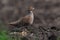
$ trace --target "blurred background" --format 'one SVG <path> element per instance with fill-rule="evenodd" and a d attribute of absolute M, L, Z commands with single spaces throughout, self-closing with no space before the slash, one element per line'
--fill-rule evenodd
<path fill-rule="evenodd" d="M 34 10 L 34 22 L 32 27 L 29 27 L 30 29 L 29 30 L 31 30 L 33 32 L 32 38 L 29 36 L 29 38 L 28 38 L 28 36 L 26 36 L 28 39 L 26 39 L 26 40 L 60 40 L 60 0 L 0 0 L 0 40 L 8 40 L 7 32 L 9 28 L 8 27 L 10 26 L 7 23 L 9 23 L 17 20 L 22 17 L 26 15 L 26 11 L 30 5 L 32 6 L 36 9 Z M 23 37 L 22 40 L 25 40 Z M 18 40 L 17 38 L 16 40 Z M 21 40 L 20 38 L 19 40 Z M 35 35 L 33 36 L 33 35 Z M 36 37 L 37 36 L 37 38 Z M 48 32 L 47 32 L 48 31 Z M 32 33 L 31 33 L 32 34 Z M 54 35 L 53 34 L 54 34 Z M 30 38 L 30 39 L 29 38 Z M 55 39 L 56 38 L 56 39 Z"/>

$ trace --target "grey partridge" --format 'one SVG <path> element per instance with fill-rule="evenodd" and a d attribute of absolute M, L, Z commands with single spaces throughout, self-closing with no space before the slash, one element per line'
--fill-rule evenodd
<path fill-rule="evenodd" d="M 33 11 L 34 9 L 31 5 L 28 9 L 28 15 L 25 16 L 14 22 L 9 23 L 9 25 L 17 26 L 26 25 L 32 25 L 34 20 L 34 16 Z"/>

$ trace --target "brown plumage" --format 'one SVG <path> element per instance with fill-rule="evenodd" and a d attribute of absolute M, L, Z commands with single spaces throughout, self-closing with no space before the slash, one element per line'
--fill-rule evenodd
<path fill-rule="evenodd" d="M 9 23 L 9 25 L 18 26 L 23 26 L 28 25 L 32 25 L 34 19 L 33 10 L 34 8 L 30 6 L 28 9 L 28 15 L 25 16 L 14 22 Z"/>

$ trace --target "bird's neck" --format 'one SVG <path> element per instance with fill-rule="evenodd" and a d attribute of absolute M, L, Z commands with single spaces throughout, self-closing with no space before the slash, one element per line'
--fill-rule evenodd
<path fill-rule="evenodd" d="M 33 11 L 32 10 L 28 10 L 28 15 L 33 15 Z"/>
<path fill-rule="evenodd" d="M 33 11 L 29 11 L 29 14 L 33 14 Z"/>
<path fill-rule="evenodd" d="M 33 11 L 30 11 L 30 14 L 33 14 Z"/>

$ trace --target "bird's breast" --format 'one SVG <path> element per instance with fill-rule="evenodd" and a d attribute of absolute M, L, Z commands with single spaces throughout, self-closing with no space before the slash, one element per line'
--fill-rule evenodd
<path fill-rule="evenodd" d="M 30 16 L 30 24 L 32 24 L 34 19 L 34 17 L 33 12 Z"/>

